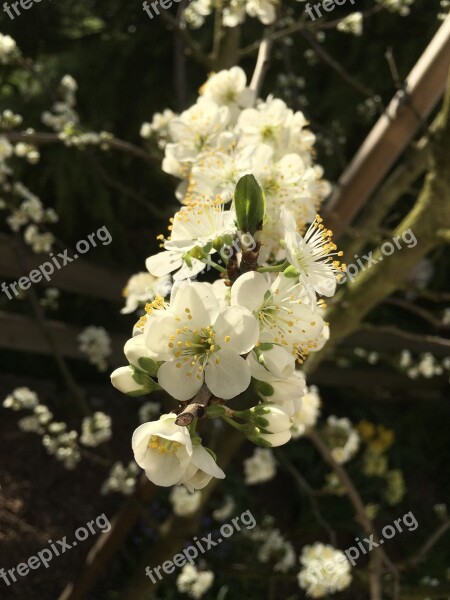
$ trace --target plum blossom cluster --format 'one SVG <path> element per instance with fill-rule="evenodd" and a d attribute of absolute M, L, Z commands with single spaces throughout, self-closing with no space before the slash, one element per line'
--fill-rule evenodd
<path fill-rule="evenodd" d="M 269 481 L 275 477 L 276 473 L 276 462 L 272 450 L 265 448 L 256 448 L 252 456 L 244 461 L 245 483 L 248 485 L 252 485 Z"/>
<path fill-rule="evenodd" d="M 143 137 L 155 137 L 165 152 L 162 169 L 182 180 L 176 194 L 183 205 L 170 220 L 168 236 L 159 235 L 161 251 L 145 260 L 149 275 L 140 272 L 128 281 L 126 313 L 147 302 L 123 350 L 129 364 L 112 372 L 112 385 L 129 396 L 141 396 L 162 389 L 180 404 L 178 410 L 163 410 L 160 419 L 143 423 L 134 433 L 132 443 L 135 459 L 151 481 L 162 486 L 184 485 L 190 492 L 204 488 L 212 478 L 226 477 L 196 431 L 198 418 L 220 419 L 266 450 L 285 444 L 314 424 L 319 412 L 315 394 L 301 409 L 306 386 L 302 372 L 297 369 L 310 353 L 322 349 L 330 334 L 324 318 L 325 298 L 335 294 L 337 282 L 345 269 L 331 234 L 316 211 L 329 189 L 313 159 L 314 136 L 307 128 L 304 116 L 289 109 L 283 101 L 270 97 L 266 102 L 256 101 L 242 70 L 237 67 L 213 75 L 204 85 L 197 103 L 179 116 L 165 110 L 142 128 Z M 232 410 L 226 402 L 245 394 L 254 401 L 241 410 L 238 404 Z M 253 462 L 265 461 L 268 478 L 273 473 L 269 452 L 256 453 Z M 208 282 L 196 281 L 203 273 L 209 273 Z M 252 476 L 251 460 L 248 477 L 256 482 L 262 475 Z"/>
<path fill-rule="evenodd" d="M 307 595 L 313 598 L 325 598 L 329 595 L 343 590 L 349 587 L 352 579 L 350 563 L 343 552 L 330 546 L 317 542 L 312 545 L 305 546 L 300 557 L 300 562 L 302 567 L 298 575 L 298 582 L 300 587 L 306 591 Z"/>
<path fill-rule="evenodd" d="M 322 431 L 325 442 L 329 445 L 331 454 L 335 461 L 340 464 L 346 463 L 354 457 L 358 450 L 360 445 L 360 437 L 357 431 L 353 426 L 349 419 L 345 418 L 338 418 L 333 415 L 328 418 L 325 426 Z"/>
<path fill-rule="evenodd" d="M 111 426 L 111 417 L 102 412 L 98 411 L 91 416 L 83 418 L 81 429 L 82 429 L 82 433 L 80 438 L 80 442 L 87 447 L 96 447 L 111 439 L 112 435 Z"/>
<path fill-rule="evenodd" d="M 330 186 L 322 177 L 323 169 L 314 163 L 314 135 L 308 128 L 307 120 L 301 112 L 293 112 L 282 100 L 270 96 L 264 101 L 256 98 L 254 91 L 247 87 L 246 73 L 238 66 L 212 75 L 202 87 L 197 102 L 179 115 L 169 111 L 155 115 L 152 123 L 145 123 L 141 130 L 145 137 L 152 135 L 165 151 L 162 170 L 181 180 L 177 190 L 177 198 L 183 203 L 200 202 L 206 197 L 223 204 L 230 203 L 238 180 L 247 173 L 253 173 L 265 193 L 267 206 L 267 219 L 262 233 L 264 242 L 263 252 L 268 255 L 282 253 L 279 244 L 283 232 L 278 219 L 280 206 L 289 207 L 300 229 L 314 220 L 318 207 L 330 191 Z M 172 231 L 172 240 L 180 239 L 176 232 Z"/>
<path fill-rule="evenodd" d="M 5 65 L 10 64 L 16 60 L 20 56 L 20 52 L 17 46 L 15 40 L 11 36 L 2 34 L 0 32 L 0 64 Z"/>
<path fill-rule="evenodd" d="M 114 492 L 118 492 L 125 496 L 130 496 L 135 490 L 137 477 L 140 472 L 138 465 L 134 461 L 130 461 L 128 465 L 124 466 L 121 462 L 114 463 L 108 477 L 104 482 L 101 488 L 101 494 L 106 495 Z"/>
<path fill-rule="evenodd" d="M 197 511 L 201 503 L 201 491 L 195 491 L 191 493 L 183 486 L 174 486 L 170 493 L 169 498 L 173 511 L 175 515 L 183 517 L 191 515 Z"/>

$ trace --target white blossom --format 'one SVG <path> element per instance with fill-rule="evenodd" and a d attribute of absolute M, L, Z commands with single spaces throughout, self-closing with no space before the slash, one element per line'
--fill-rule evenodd
<path fill-rule="evenodd" d="M 317 542 L 312 545 L 305 546 L 299 559 L 302 566 L 302 568 L 298 574 L 298 583 L 301 589 L 306 590 L 307 595 L 313 598 L 323 598 L 330 594 L 344 590 L 350 585 L 352 578 L 350 564 L 343 552 L 334 548 L 330 545 L 326 545 Z"/>
<path fill-rule="evenodd" d="M 169 496 L 173 511 L 176 515 L 182 517 L 191 515 L 196 512 L 200 505 L 201 501 L 201 492 L 197 491 L 191 493 L 183 486 L 176 486 L 173 487 Z"/>
<path fill-rule="evenodd" d="M 88 326 L 78 335 L 79 348 L 80 352 L 86 355 L 90 363 L 94 365 L 102 372 L 106 371 L 108 363 L 107 360 L 112 351 L 111 346 L 111 340 L 106 330 L 102 327 Z"/>
<path fill-rule="evenodd" d="M 191 598 L 199 599 L 210 589 L 213 584 L 214 578 L 214 573 L 210 571 L 199 570 L 195 565 L 185 564 L 177 578 L 176 583 L 178 591 L 182 593 L 187 593 Z"/>
<path fill-rule="evenodd" d="M 121 314 L 128 314 L 134 312 L 140 305 L 152 300 L 157 296 L 165 296 L 170 292 L 171 286 L 171 280 L 169 276 L 165 276 L 161 278 L 156 277 L 147 272 L 140 272 L 130 277 L 123 291 L 123 295 L 126 299 L 126 304 L 121 310 Z"/>
<path fill-rule="evenodd" d="M 244 460 L 245 483 L 248 485 L 252 485 L 269 481 L 275 477 L 276 473 L 276 462 L 272 450 L 264 448 L 256 448 L 252 456 Z"/>

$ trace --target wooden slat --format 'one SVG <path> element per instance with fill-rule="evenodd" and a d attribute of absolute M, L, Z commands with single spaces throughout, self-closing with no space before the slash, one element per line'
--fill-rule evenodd
<path fill-rule="evenodd" d="M 333 230 L 336 240 L 340 237 L 347 227 L 351 223 L 412 139 L 443 95 L 450 64 L 450 16 L 448 16 L 410 73 L 406 81 L 408 95 L 406 99 L 401 92 L 396 94 L 385 112 L 380 118 L 339 180 L 338 188 L 331 198 L 324 212 L 325 222 Z"/>
<path fill-rule="evenodd" d="M 107 300 L 119 303 L 123 301 L 122 291 L 129 278 L 130 274 L 117 272 L 93 265 L 81 258 L 77 259 L 59 270 L 55 268 L 48 283 L 44 277 L 39 285 L 47 287 L 56 287 L 62 290 Z M 14 243 L 10 236 L 0 233 L 0 274 L 3 278 L 17 281 L 20 277 L 27 276 L 30 271 L 37 268 L 49 259 L 48 255 L 44 254 L 37 255 L 29 251 L 24 252 L 24 259 L 27 269 L 25 274 L 21 268 L 14 249 Z M 71 251 L 68 256 L 72 256 Z"/>
<path fill-rule="evenodd" d="M 0 311 L 0 348 L 46 355 L 50 353 L 49 347 L 36 322 L 29 317 Z M 61 322 L 48 320 L 47 324 L 63 357 L 86 361 L 86 357 L 79 351 L 77 338 L 83 329 L 69 326 Z M 127 338 L 121 334 L 109 333 L 112 344 L 112 352 L 109 362 L 113 367 L 127 364 L 123 351 L 123 347 Z"/>

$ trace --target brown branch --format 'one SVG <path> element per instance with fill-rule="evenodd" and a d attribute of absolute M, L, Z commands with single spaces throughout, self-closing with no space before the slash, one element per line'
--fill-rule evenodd
<path fill-rule="evenodd" d="M 53 144 L 64 144 L 64 140 L 61 139 L 57 133 L 39 132 L 33 133 L 29 133 L 9 131 L 10 132 L 2 132 L 2 136 L 7 138 L 11 143 L 24 142 L 39 146 Z M 146 151 L 126 141 L 116 138 L 112 138 L 100 143 L 104 144 L 111 148 L 132 156 L 154 166 L 160 166 L 161 162 L 159 158 L 153 156 Z"/>
<path fill-rule="evenodd" d="M 326 206 L 326 223 L 334 231 L 336 240 L 340 237 L 362 208 L 379 185 L 391 167 L 405 149 L 444 93 L 450 62 L 450 16 L 444 22 L 408 76 L 405 84 L 408 95 L 402 90 L 397 93 L 384 113 L 375 125 L 358 152 L 338 182 L 338 187 Z"/>
<path fill-rule="evenodd" d="M 399 565 L 399 570 L 404 570 L 417 567 L 421 562 L 425 561 L 427 555 L 432 548 L 450 528 L 450 518 L 442 523 L 440 525 L 424 543 L 418 551 L 418 552 L 404 562 Z"/>
<path fill-rule="evenodd" d="M 329 465 L 338 476 L 346 490 L 349 499 L 356 513 L 356 519 L 363 528 L 367 535 L 372 535 L 375 542 L 379 543 L 379 539 L 376 533 L 374 525 L 366 512 L 364 504 L 357 490 L 344 467 L 335 461 L 328 448 L 319 435 L 315 430 L 308 430 L 305 435 L 313 444 L 322 457 Z M 395 598 L 398 598 L 399 582 L 399 572 L 396 566 L 387 555 L 383 548 L 377 546 L 372 552 L 378 553 L 386 566 L 391 572 L 394 578 Z M 370 580 L 373 593 L 372 600 L 379 600 L 382 596 L 377 595 L 379 580 L 375 581 L 375 576 L 378 571 L 374 569 Z"/>
<path fill-rule="evenodd" d="M 273 31 L 273 25 L 265 29 L 264 36 L 260 44 L 256 64 L 249 88 L 255 92 L 256 97 L 259 96 L 263 81 L 270 64 L 270 55 L 273 43 L 272 33 Z"/>
<path fill-rule="evenodd" d="M 387 298 L 384 303 L 401 308 L 410 312 L 423 319 L 429 323 L 429 324 L 438 329 L 443 329 L 445 328 L 450 329 L 450 324 L 448 325 L 444 324 L 441 320 L 437 318 L 429 311 L 424 308 L 402 299 L 398 298 Z"/>
<path fill-rule="evenodd" d="M 184 408 L 175 421 L 176 424 L 180 426 L 189 426 L 193 422 L 195 418 L 203 416 L 205 410 L 211 399 L 212 395 L 205 383 L 203 385 L 192 401 Z"/>

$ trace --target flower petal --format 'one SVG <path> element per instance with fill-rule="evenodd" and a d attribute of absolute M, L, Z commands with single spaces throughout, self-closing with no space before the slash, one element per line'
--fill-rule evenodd
<path fill-rule="evenodd" d="M 193 398 L 200 389 L 203 383 L 203 374 L 198 372 L 197 365 L 193 367 L 190 361 L 184 362 L 173 361 L 165 362 L 159 369 L 157 375 L 159 385 L 175 399 L 181 401 L 185 401 Z M 182 365 L 179 367 L 176 365 Z"/>
<path fill-rule="evenodd" d="M 239 277 L 233 285 L 231 289 L 231 305 L 238 305 L 244 307 L 253 312 L 260 308 L 264 302 L 264 295 L 270 287 L 270 285 L 262 273 L 255 272 L 249 272 Z"/>
<path fill-rule="evenodd" d="M 251 380 L 251 375 L 249 366 L 243 358 L 231 350 L 223 349 L 213 355 L 205 368 L 205 380 L 208 387 L 215 396 L 225 399 L 230 399 L 235 397 L 247 389 Z"/>
<path fill-rule="evenodd" d="M 230 306 L 223 311 L 219 316 L 214 326 L 216 337 L 218 344 L 239 354 L 243 354 L 248 352 L 253 349 L 259 338 L 259 323 L 249 310 L 238 306 Z"/>
<path fill-rule="evenodd" d="M 175 251 L 163 251 L 146 259 L 146 267 L 151 274 L 157 277 L 162 277 L 178 269 L 182 266 L 182 253 L 179 251 L 173 250 Z"/>
<path fill-rule="evenodd" d="M 190 326 L 200 328 L 213 324 L 216 320 L 219 314 L 220 310 L 219 304 L 210 285 L 196 282 L 197 283 L 188 283 L 179 288 L 173 301 L 172 308 L 173 313 L 185 319 L 187 314 L 191 315 Z"/>

